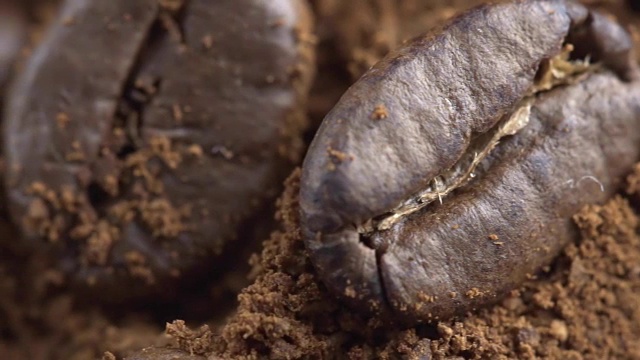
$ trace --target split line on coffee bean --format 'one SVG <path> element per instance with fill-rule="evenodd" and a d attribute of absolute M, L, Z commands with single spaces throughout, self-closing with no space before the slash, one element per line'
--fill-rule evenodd
<path fill-rule="evenodd" d="M 528 124 L 534 99 L 539 94 L 550 90 L 558 86 L 575 83 L 581 80 L 583 75 L 596 69 L 597 65 L 591 63 L 588 57 L 582 60 L 570 60 L 569 56 L 574 48 L 571 44 L 566 44 L 561 53 L 540 65 L 536 83 L 530 90 L 528 95 L 517 104 L 513 112 L 502 120 L 496 130 L 484 134 L 475 139 L 474 144 L 470 145 L 471 150 L 465 153 L 452 168 L 431 180 L 427 189 L 417 194 L 390 211 L 380 216 L 370 219 L 357 228 L 360 234 L 368 234 L 389 229 L 404 217 L 422 209 L 437 200 L 442 204 L 443 198 L 455 190 L 465 185 L 476 176 L 475 171 L 480 164 L 500 142 L 504 137 L 513 135 L 520 131 Z M 583 177 L 576 182 L 572 179 L 566 182 L 571 186 L 577 186 L 583 179 L 590 178 L 600 184 L 601 191 L 604 191 L 603 185 L 591 175 Z"/>

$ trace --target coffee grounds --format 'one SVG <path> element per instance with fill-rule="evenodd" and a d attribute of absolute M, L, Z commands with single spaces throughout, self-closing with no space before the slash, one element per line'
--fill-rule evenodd
<path fill-rule="evenodd" d="M 495 306 L 464 317 L 441 323 L 408 328 L 361 316 L 334 300 L 318 279 L 306 254 L 298 224 L 298 207 L 299 171 L 289 178 L 276 215 L 283 226 L 266 241 L 261 255 L 253 260 L 256 281 L 240 293 L 238 311 L 220 331 L 219 338 L 211 340 L 215 353 L 222 358 L 247 359 L 265 358 L 274 359 L 333 358 L 343 355 L 350 359 L 382 358 L 433 359 L 534 359 L 539 358 L 562 359 L 640 359 L 640 238 L 638 234 L 639 218 L 624 196 L 616 196 L 604 205 L 588 205 L 573 217 L 582 238 L 569 246 L 557 260 L 518 290 Z M 640 183 L 640 163 L 629 177 L 629 184 Z M 637 194 L 638 188 L 629 186 L 630 195 Z"/>
<path fill-rule="evenodd" d="M 47 269 L 50 259 L 29 257 L 15 249 L 0 248 L 0 359 L 109 359 L 163 358 L 174 359 L 195 350 L 211 359 L 287 358 L 416 359 L 538 358 L 551 359 L 640 359 L 638 320 L 640 284 L 640 247 L 637 232 L 638 214 L 629 206 L 640 201 L 640 187 L 629 186 L 628 193 L 602 206 L 586 207 L 576 220 L 582 230 L 582 238 L 568 248 L 551 266 L 495 307 L 444 323 L 413 328 L 387 327 L 378 320 L 365 318 L 334 300 L 315 276 L 298 233 L 296 202 L 297 174 L 287 182 L 287 190 L 279 202 L 280 229 L 272 234 L 261 253 L 251 258 L 253 284 L 242 291 L 237 312 L 224 326 L 227 307 L 220 304 L 231 300 L 244 283 L 244 271 L 234 270 L 197 294 L 192 291 L 181 293 L 184 318 L 194 331 L 177 321 L 169 332 L 171 339 L 161 334 L 164 322 L 172 319 L 150 316 L 148 307 L 129 307 L 127 316 L 113 316 L 111 310 L 78 307 L 70 294 L 58 290 L 60 275 Z M 321 45 L 320 73 L 331 72 L 331 76 L 318 76 L 308 111 L 317 124 L 348 86 L 350 64 L 335 55 L 338 39 L 333 26 L 318 18 L 319 25 L 330 33 L 318 32 Z M 412 27 L 422 32 L 475 1 L 397 0 L 401 20 L 400 42 L 412 35 Z M 631 28 L 636 43 L 640 45 L 638 14 L 627 10 L 624 0 L 587 0 L 588 5 L 613 13 Z M 38 18 L 51 18 L 49 1 L 38 0 Z M 18 239 L 15 230 L 2 220 L 0 236 Z M 629 178 L 629 184 L 640 184 L 640 163 Z M 325 3 L 340 3 L 340 0 L 315 0 L 317 17 Z M 186 353 L 165 349 L 169 339 L 174 347 L 182 347 Z M 44 30 L 29 33 L 35 44 Z M 144 349 L 137 358 L 132 352 L 151 346 L 160 347 Z M 166 307 L 165 311 L 174 312 L 175 307 Z M 419 22 L 407 21 L 413 15 Z M 209 323 L 209 330 L 199 327 Z"/>

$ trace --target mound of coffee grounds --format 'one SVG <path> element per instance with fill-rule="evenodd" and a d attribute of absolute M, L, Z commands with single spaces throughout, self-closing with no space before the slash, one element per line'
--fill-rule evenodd
<path fill-rule="evenodd" d="M 640 352 L 640 238 L 638 234 L 639 218 L 625 197 L 617 196 L 604 205 L 589 205 L 573 217 L 583 238 L 566 248 L 562 256 L 553 264 L 495 307 L 454 320 L 411 328 L 385 324 L 381 320 L 364 318 L 334 300 L 319 281 L 305 253 L 298 225 L 298 209 L 297 196 L 299 173 L 295 172 L 288 181 L 286 190 L 280 201 L 277 216 L 282 225 L 265 243 L 261 255 L 252 260 L 257 280 L 240 293 L 238 311 L 211 341 L 212 352 L 222 358 L 246 359 L 261 358 L 280 359 L 331 358 L 344 353 L 348 359 L 384 358 L 429 359 L 490 359 L 509 358 L 530 359 L 539 358 L 570 359 L 639 358 Z M 629 195 L 637 194 L 640 175 L 640 163 L 629 177 Z M 183 351 L 194 351 L 182 341 Z"/>

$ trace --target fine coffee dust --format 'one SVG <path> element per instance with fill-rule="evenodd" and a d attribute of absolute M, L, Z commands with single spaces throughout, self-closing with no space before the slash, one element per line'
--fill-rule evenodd
<path fill-rule="evenodd" d="M 335 301 L 318 279 L 305 252 L 298 224 L 298 205 L 299 171 L 289 178 L 276 215 L 282 226 L 265 243 L 261 255 L 252 259 L 255 282 L 240 293 L 238 311 L 220 331 L 219 335 L 208 334 L 209 344 L 204 352 L 231 359 L 267 358 L 271 359 L 334 358 L 363 359 L 515 359 L 640 359 L 640 252 L 639 217 L 625 196 L 616 196 L 605 204 L 586 206 L 573 218 L 580 231 L 581 239 L 568 247 L 555 262 L 498 305 L 459 319 L 411 328 L 389 326 L 378 320 L 361 317 L 354 311 Z M 640 163 L 628 179 L 628 195 L 638 195 L 640 179 Z M 180 339 L 183 350 L 194 351 L 185 336 L 179 336 L 173 331 L 174 338 Z"/>

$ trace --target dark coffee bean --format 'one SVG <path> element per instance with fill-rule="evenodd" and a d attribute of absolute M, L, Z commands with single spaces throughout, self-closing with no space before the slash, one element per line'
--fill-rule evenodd
<path fill-rule="evenodd" d="M 302 104 L 310 81 L 313 53 L 309 38 L 310 22 L 302 2 L 294 0 L 261 1 L 251 0 L 132 1 L 126 0 L 108 1 L 66 0 L 55 25 L 32 56 L 11 95 L 6 118 L 7 181 L 12 216 L 33 248 L 50 250 L 60 261 L 60 267 L 75 279 L 127 291 L 121 296 L 147 291 L 146 284 L 161 283 L 161 279 L 178 277 L 183 273 L 222 254 L 225 244 L 236 237 L 238 227 L 275 193 L 302 145 L 299 136 L 305 123 Z M 136 286 L 124 287 L 121 282 L 132 277 L 145 280 Z"/>
<path fill-rule="evenodd" d="M 302 225 L 310 255 L 326 286 L 354 307 L 393 314 L 398 318 L 412 323 L 447 317 L 488 304 L 519 285 L 550 260 L 575 236 L 570 217 L 584 204 L 603 201 L 617 189 L 620 177 L 638 159 L 640 134 L 640 83 L 629 34 L 609 19 L 574 3 L 555 1 L 524 1 L 508 4 L 479 7 L 451 21 L 444 29 L 414 40 L 381 61 L 352 86 L 325 119 L 304 161 L 301 188 Z M 587 57 L 600 66 L 591 66 L 579 59 Z"/>

